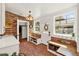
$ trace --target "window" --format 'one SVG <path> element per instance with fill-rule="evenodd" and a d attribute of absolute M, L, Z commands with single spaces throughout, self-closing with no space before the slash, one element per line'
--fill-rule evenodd
<path fill-rule="evenodd" d="M 55 33 L 58 34 L 71 35 L 73 36 L 74 32 L 74 24 L 75 16 L 74 11 L 73 13 L 72 11 L 58 16 L 55 16 L 54 20 L 55 18 Z"/>

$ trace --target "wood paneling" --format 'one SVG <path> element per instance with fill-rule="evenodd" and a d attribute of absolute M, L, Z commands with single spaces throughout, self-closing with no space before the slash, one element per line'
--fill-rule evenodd
<path fill-rule="evenodd" d="M 6 11 L 5 16 L 6 17 L 5 20 L 6 18 L 5 25 L 6 23 L 5 28 L 5 34 L 10 35 L 18 35 L 16 34 L 17 30 L 16 28 L 17 26 L 17 19 L 20 20 L 25 20 L 29 22 L 29 31 L 31 32 L 33 30 L 31 30 L 33 27 L 33 20 L 29 21 L 30 20 L 26 20 L 26 18 L 22 16 L 18 15 L 8 11 Z M 31 26 L 31 27 L 30 28 L 30 26 Z"/>
<path fill-rule="evenodd" d="M 6 23 L 5 28 L 5 34 L 8 35 L 17 35 L 17 19 L 22 20 L 26 20 L 25 17 L 21 16 L 18 15 L 10 12 L 6 11 L 5 16 L 6 17 L 5 20 L 6 18 L 5 25 Z"/>

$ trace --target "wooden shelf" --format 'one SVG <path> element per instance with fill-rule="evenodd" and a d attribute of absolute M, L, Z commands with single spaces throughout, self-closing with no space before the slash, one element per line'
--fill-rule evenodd
<path fill-rule="evenodd" d="M 60 26 L 62 25 L 57 25 L 56 28 L 58 27 L 59 28 L 73 28 L 73 25 L 64 25 Z"/>
<path fill-rule="evenodd" d="M 67 19 L 56 19 L 56 21 L 62 21 Z"/>
<path fill-rule="evenodd" d="M 69 13 L 68 15 L 64 15 L 67 13 L 64 13 L 56 16 L 55 15 L 55 20 L 54 18 L 55 22 L 55 33 L 62 34 L 66 35 L 66 34 L 71 36 L 73 34 L 70 34 L 74 32 L 74 28 L 75 24 L 74 26 L 75 22 L 74 23 L 75 19 L 74 13 Z M 71 11 L 70 10 L 70 12 L 71 12 Z"/>

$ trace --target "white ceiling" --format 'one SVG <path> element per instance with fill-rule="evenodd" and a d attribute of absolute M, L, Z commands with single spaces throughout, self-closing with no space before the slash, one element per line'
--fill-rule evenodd
<path fill-rule="evenodd" d="M 64 9 L 68 8 L 74 5 L 77 5 L 74 3 L 6 3 L 6 10 L 9 11 L 10 11 L 23 16 L 27 16 L 28 15 L 28 11 L 31 10 L 32 12 L 32 16 L 35 18 L 37 18 L 41 16 L 53 13 L 58 11 Z"/>

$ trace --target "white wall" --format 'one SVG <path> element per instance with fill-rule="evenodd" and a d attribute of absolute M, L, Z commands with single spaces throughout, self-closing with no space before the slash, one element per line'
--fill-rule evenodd
<path fill-rule="evenodd" d="M 2 25 L 2 7 L 1 9 L 2 6 L 0 2 L 0 35 L 2 31 L 2 27 L 1 29 Z"/>
<path fill-rule="evenodd" d="M 79 53 L 79 3 L 77 6 L 77 50 Z"/>
<path fill-rule="evenodd" d="M 3 3 L 1 4 L 0 2 L 0 34 L 4 34 L 5 30 L 5 4 Z"/>
<path fill-rule="evenodd" d="M 51 15 L 46 15 L 39 18 L 34 21 L 34 26 L 36 22 L 40 22 L 40 32 L 36 32 L 41 34 L 41 38 L 39 39 L 41 39 L 41 43 L 45 44 L 45 45 L 49 44 L 47 43 L 50 39 L 51 41 L 51 37 L 53 34 L 53 14 L 49 14 Z M 44 28 L 45 24 L 48 24 L 48 31 L 45 31 Z M 34 27 L 34 30 L 36 33 L 35 29 Z M 49 33 L 50 31 L 50 35 L 49 37 Z"/>
<path fill-rule="evenodd" d="M 53 15 L 52 14 L 50 15 L 43 16 L 35 20 L 34 23 L 37 22 L 40 22 L 40 33 L 41 33 L 45 32 L 44 27 L 45 24 L 48 24 L 49 30 L 48 28 L 48 33 L 50 30 L 51 34 L 50 32 L 51 36 L 53 33 Z M 35 25 L 36 24 L 34 24 L 34 25 Z M 34 31 L 35 31 L 35 30 L 34 29 Z"/>
<path fill-rule="evenodd" d="M 5 32 L 5 3 L 2 3 L 2 34 L 6 33 Z"/>
<path fill-rule="evenodd" d="M 26 25 L 26 22 L 19 22 L 19 25 Z"/>

